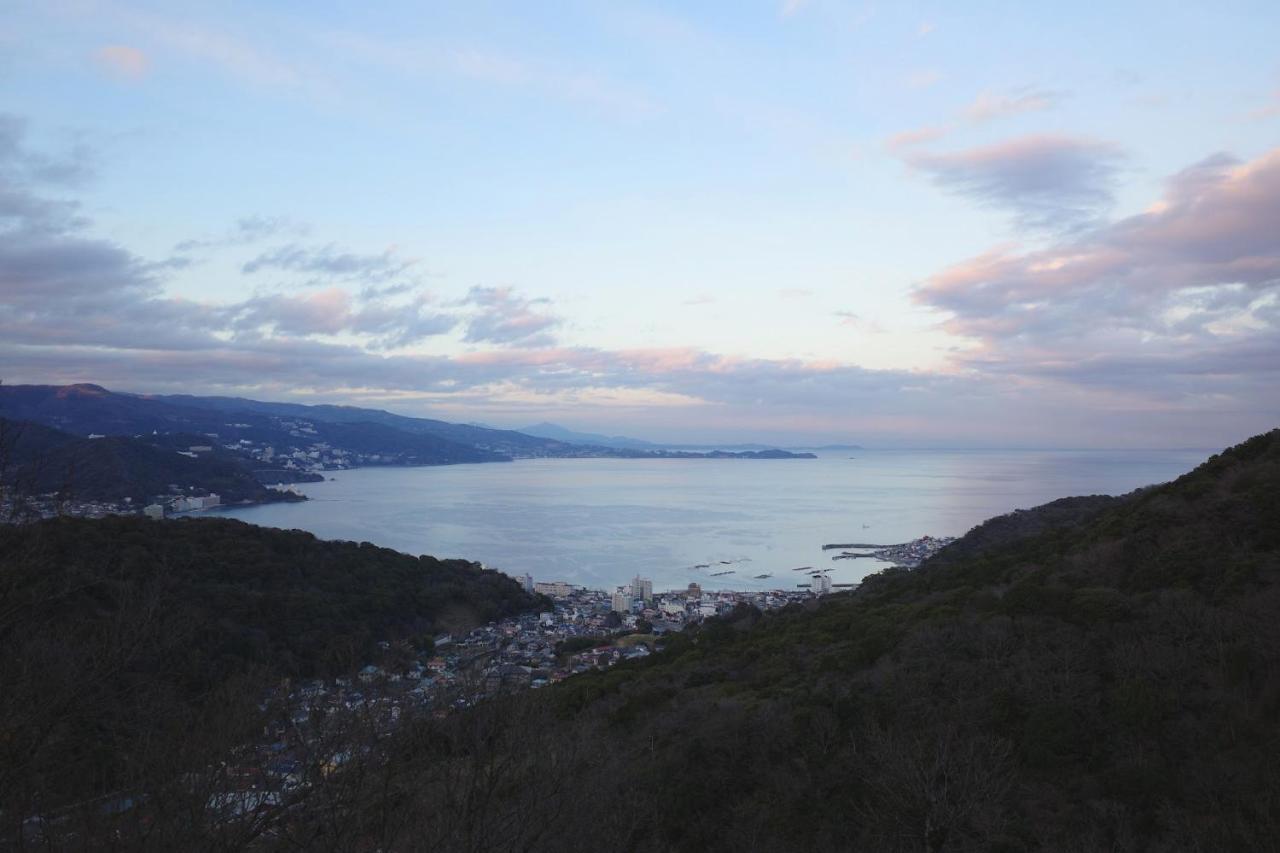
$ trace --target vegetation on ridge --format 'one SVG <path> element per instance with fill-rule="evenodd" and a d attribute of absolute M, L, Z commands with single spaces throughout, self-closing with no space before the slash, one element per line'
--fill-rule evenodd
<path fill-rule="evenodd" d="M 165 751 L 181 752 L 197 744 L 224 758 L 231 746 L 242 743 L 263 690 L 288 677 L 346 673 L 376 657 L 379 641 L 403 640 L 427 649 L 438 631 L 466 629 L 536 605 L 511 578 L 466 561 L 414 557 L 364 543 L 322 541 L 308 533 L 258 527 L 227 519 L 152 520 L 116 517 L 97 520 L 62 518 L 26 525 L 0 525 L 0 717 L 0 813 L 24 814 L 147 779 L 168 761 Z"/>
<path fill-rule="evenodd" d="M 1280 430 L 1233 447 L 1176 481 L 1117 500 L 1060 501 L 1014 519 L 993 520 L 915 571 L 891 570 L 868 579 L 857 591 L 770 615 L 746 608 L 668 640 L 665 651 L 548 689 L 486 701 L 463 713 L 404 720 L 393 733 L 349 733 L 319 754 L 350 757 L 338 772 L 323 764 L 287 807 L 256 810 L 249 839 L 246 820 L 218 823 L 155 806 L 131 812 L 147 816 L 149 837 L 205 849 L 724 850 L 858 849 L 928 851 L 1273 850 L 1280 824 Z"/>

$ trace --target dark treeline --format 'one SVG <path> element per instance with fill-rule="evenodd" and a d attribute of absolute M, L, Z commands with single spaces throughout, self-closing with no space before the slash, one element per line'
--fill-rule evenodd
<path fill-rule="evenodd" d="M 165 849 L 557 851 L 592 850 L 1264 850 L 1277 849 L 1280 824 L 1280 432 L 1271 432 L 1221 454 L 1172 484 L 1141 491 L 1125 500 L 1051 505 L 1044 515 L 988 527 L 959 549 L 918 569 L 874 575 L 858 591 L 770 615 L 747 608 L 671 639 L 660 654 L 533 693 L 498 697 L 461 713 L 404 720 L 391 733 L 353 718 L 314 741 L 302 783 L 288 799 L 233 818 L 211 812 L 194 775 L 114 819 L 86 810 L 79 825 L 100 840 L 108 827 L 135 848 Z"/>
<path fill-rule="evenodd" d="M 96 520 L 61 518 L 25 525 L 0 525 L 0 815 L 9 821 L 117 790 L 149 790 L 177 769 L 189 771 L 257 735 L 262 721 L 255 712 L 266 691 L 286 678 L 345 674 L 375 659 L 380 641 L 401 641 L 428 650 L 436 632 L 462 630 L 536 606 L 536 601 L 508 577 L 464 561 L 413 557 L 366 543 L 326 542 L 304 532 L 267 529 L 223 519 L 156 521 L 119 517 Z"/>

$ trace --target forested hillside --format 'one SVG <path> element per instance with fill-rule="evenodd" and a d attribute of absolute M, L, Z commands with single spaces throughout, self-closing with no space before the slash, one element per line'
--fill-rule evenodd
<path fill-rule="evenodd" d="M 402 639 L 422 648 L 438 631 L 465 629 L 535 605 L 511 578 L 464 561 L 414 557 L 364 543 L 322 541 L 307 533 L 261 528 L 226 519 L 155 521 L 137 518 L 59 519 L 27 525 L 0 525 L 0 751 L 0 815 L 30 814 L 83 797 L 143 783 L 228 752 L 254 733 L 253 713 L 265 690 L 285 678 L 349 672 L 373 658 L 378 641 Z"/>
<path fill-rule="evenodd" d="M 156 799 L 114 821 L 86 811 L 83 818 L 151 849 L 560 851 L 617 850 L 1187 851 L 1276 849 L 1280 823 L 1280 430 L 1228 450 L 1177 481 L 1124 498 L 1067 502 L 978 528 L 943 559 L 870 577 L 858 590 L 769 615 L 746 608 L 669 639 L 664 652 L 542 690 L 488 699 L 456 713 L 404 717 L 392 732 L 348 728 L 320 746 L 287 798 L 231 820 Z M 272 661 L 284 670 L 342 664 L 370 618 L 385 628 L 410 629 L 393 590 L 372 587 L 388 568 L 413 576 L 407 558 L 381 553 L 365 574 L 351 580 L 295 534 L 187 525 L 163 549 L 148 545 L 145 525 L 125 525 L 101 542 L 75 528 L 50 525 L 8 535 L 4 563 L 29 567 L 7 587 L 6 684 L 30 685 L 5 700 L 6 721 L 28 719 L 24 737 L 7 739 L 3 766 L 28 769 L 39 755 L 49 781 L 90 759 L 65 747 L 92 730 L 95 761 L 129 763 L 129 710 L 174 695 L 199 697 L 182 705 L 210 736 L 229 726 L 217 692 L 202 692 L 204 674 L 241 672 L 246 661 Z M 84 651 L 137 647 L 177 679 L 90 678 L 83 690 Z M 117 555 L 111 572 L 145 580 L 120 587 L 79 582 L 79 570 L 52 572 L 66 585 L 50 590 L 39 580 L 50 567 L 88 565 L 99 550 Z M 187 594 L 168 591 L 203 575 L 206 562 L 219 569 Z M 92 653 L 88 672 L 130 673 Z M 134 624 L 147 626 L 140 643 L 119 642 Z M 51 741 L 33 719 L 57 720 Z M 236 566 L 275 566 L 265 587 L 261 572 Z M 316 559 L 328 581 L 307 580 Z M 340 553 L 360 558 L 368 547 L 348 545 Z M 56 713 L 30 716 L 39 701 Z"/>
<path fill-rule="evenodd" d="M 1139 492 L 1122 501 L 1092 500 L 1053 506 L 1036 517 L 1063 522 L 981 528 L 959 549 L 965 557 L 872 577 L 856 593 L 830 597 L 814 608 L 769 615 L 747 610 L 671 640 L 667 652 L 443 725 L 424 721 L 386 749 L 378 788 L 354 775 L 342 795 L 362 804 L 342 831 L 387 848 L 425 837 L 435 849 L 574 850 L 883 850 L 924 851 L 1271 850 L 1280 834 L 1280 434 L 1272 431 L 1216 457 L 1174 483 Z M 307 837 L 322 845 L 331 837 L 317 830 Z"/>
<path fill-rule="evenodd" d="M 215 445 L 200 454 L 185 454 L 177 452 L 205 439 L 199 436 L 168 436 L 79 438 L 35 423 L 0 419 L 0 486 L 10 494 L 39 495 L 54 493 L 69 501 L 120 501 L 127 498 L 140 507 L 157 496 L 188 491 L 200 494 L 217 493 L 224 503 L 257 503 L 281 500 L 302 500 L 301 496 L 264 487 L 254 475 L 249 460 Z"/>
<path fill-rule="evenodd" d="M 567 684 L 562 697 L 576 714 L 604 720 L 639 760 L 628 790 L 663 816 L 658 833 L 669 847 L 950 850 L 1273 849 L 1280 832 L 1280 531 L 1280 430 L 1216 456 L 1178 481 L 1117 501 L 1054 507 L 1066 525 L 981 548 L 992 530 L 981 528 L 959 550 L 967 556 L 870 578 L 856 593 L 826 601 L 814 613 L 747 614 L 674 645 L 661 661 L 633 672 L 616 671 Z"/>

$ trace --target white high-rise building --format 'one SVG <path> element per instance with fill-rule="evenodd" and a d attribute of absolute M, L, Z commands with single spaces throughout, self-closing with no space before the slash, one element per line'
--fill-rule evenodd
<path fill-rule="evenodd" d="M 811 590 L 816 595 L 824 595 L 830 593 L 832 589 L 832 582 L 830 577 L 824 573 L 811 578 Z"/>
<path fill-rule="evenodd" d="M 632 580 L 631 590 L 631 594 L 634 598 L 642 600 L 647 603 L 651 602 L 653 598 L 652 580 L 637 576 Z"/>
<path fill-rule="evenodd" d="M 612 594 L 611 609 L 621 614 L 625 614 L 630 612 L 630 602 L 628 596 L 624 593 L 619 591 Z"/>

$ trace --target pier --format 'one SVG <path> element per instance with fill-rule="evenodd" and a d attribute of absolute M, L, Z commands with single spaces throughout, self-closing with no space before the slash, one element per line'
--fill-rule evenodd
<path fill-rule="evenodd" d="M 823 544 L 822 550 L 865 549 L 881 549 L 905 547 L 908 543 L 901 543 L 889 545 L 861 543 L 850 543 L 846 544 Z"/>

